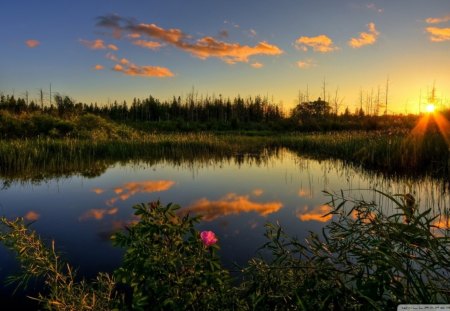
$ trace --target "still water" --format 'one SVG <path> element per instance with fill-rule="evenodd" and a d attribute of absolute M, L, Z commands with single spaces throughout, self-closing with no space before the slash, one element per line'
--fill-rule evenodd
<path fill-rule="evenodd" d="M 438 182 L 431 179 L 409 180 L 388 178 L 345 165 L 338 161 L 320 161 L 306 158 L 284 149 L 257 154 L 237 155 L 233 157 L 182 161 L 163 159 L 123 162 L 110 165 L 98 177 L 84 177 L 78 174 L 41 181 L 9 181 L 0 191 L 0 213 L 8 217 L 22 216 L 47 241 L 55 240 L 57 248 L 70 263 L 79 268 L 79 273 L 87 277 L 92 277 L 99 271 L 111 271 L 121 263 L 122 249 L 113 248 L 109 240 L 110 234 L 135 220 L 131 206 L 138 203 L 159 200 L 164 204 L 171 202 L 177 203 L 190 212 L 204 214 L 204 219 L 198 226 L 198 230 L 213 230 L 218 236 L 221 249 L 221 256 L 225 265 L 232 268 L 233 263 L 244 264 L 264 242 L 264 224 L 268 222 L 279 222 L 288 233 L 303 238 L 311 231 L 319 231 L 331 218 L 321 216 L 331 209 L 324 204 L 330 199 L 321 191 L 339 192 L 344 189 L 346 195 L 378 202 L 389 211 L 395 209 L 385 198 L 370 190 L 375 188 L 388 193 L 412 193 L 420 202 L 421 208 L 433 207 L 435 214 L 447 214 L 450 198 Z M 14 256 L 0 247 L 0 280 L 16 269 Z"/>

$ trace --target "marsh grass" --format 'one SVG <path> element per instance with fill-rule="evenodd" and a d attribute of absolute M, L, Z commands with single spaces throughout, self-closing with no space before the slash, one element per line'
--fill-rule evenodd
<path fill-rule="evenodd" d="M 11 221 L 3 217 L 0 220 L 1 226 L 0 241 L 7 247 L 14 251 L 17 255 L 21 269 L 21 274 L 9 277 L 7 281 L 8 284 L 14 284 L 18 287 L 26 287 L 31 280 L 39 278 L 43 281 L 45 289 L 47 290 L 46 294 L 39 293 L 37 297 L 29 297 L 39 302 L 44 309 L 51 310 L 109 310 L 113 305 L 114 294 L 113 292 L 115 283 L 113 278 L 107 274 L 103 273 L 99 273 L 96 279 L 92 282 L 88 283 L 84 280 L 79 281 L 76 277 L 76 272 L 74 268 L 63 260 L 56 251 L 54 241 L 51 241 L 50 247 L 38 236 L 36 232 L 29 229 L 21 217 Z"/>
<path fill-rule="evenodd" d="M 203 161 L 228 158 L 241 154 L 259 155 L 264 152 L 265 142 L 253 137 L 249 137 L 235 140 L 230 138 L 226 139 L 209 134 L 194 134 L 145 135 L 137 139 L 108 140 L 64 139 L 53 139 L 49 138 L 16 140 L 0 140 L 0 175 L 6 181 L 16 180 L 29 181 L 36 181 L 76 174 L 88 177 L 94 177 L 99 175 L 116 162 L 134 160 L 150 161 L 155 160 L 166 160 L 176 163 L 195 161 Z"/>
<path fill-rule="evenodd" d="M 403 175 L 408 176 L 429 175 L 442 178 L 448 177 L 449 169 L 450 150 L 444 138 L 438 133 L 428 133 L 421 137 L 415 137 L 404 131 L 374 131 L 372 132 L 342 132 L 331 134 L 308 134 L 283 136 L 278 140 L 279 144 L 302 155 L 313 156 L 319 158 L 330 158 L 339 159 L 357 166 L 393 175 Z"/>
<path fill-rule="evenodd" d="M 301 155 L 318 159 L 338 159 L 352 165 L 392 175 L 409 176 L 428 175 L 448 180 L 450 158 L 449 147 L 440 133 L 432 132 L 418 138 L 404 131 L 376 131 L 372 132 L 349 132 L 306 134 L 286 134 L 277 136 L 219 135 L 208 133 L 170 134 L 144 134 L 127 139 L 99 139 L 95 140 L 72 138 L 59 139 L 45 138 L 18 140 L 0 140 L 0 173 L 6 180 L 17 176 L 24 180 L 42 179 L 76 173 L 85 176 L 96 176 L 101 173 L 109 166 L 119 161 L 159 159 L 177 162 L 198 160 L 219 159 L 249 155 L 259 156 L 265 153 L 275 153 L 281 148 L 286 148 Z"/>

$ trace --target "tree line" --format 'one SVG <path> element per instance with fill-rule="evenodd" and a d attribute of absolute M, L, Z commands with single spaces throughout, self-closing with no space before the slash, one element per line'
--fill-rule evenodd
<path fill-rule="evenodd" d="M 24 113 L 33 114 L 43 114 L 64 120 L 70 120 L 86 114 L 91 114 L 120 123 L 132 125 L 141 129 L 156 130 L 265 130 L 276 131 L 280 130 L 311 131 L 363 129 L 370 130 L 391 127 L 412 127 L 418 116 L 369 115 L 361 108 L 352 113 L 347 109 L 340 114 L 331 106 L 329 102 L 322 99 L 301 101 L 291 110 L 287 113 L 276 104 L 272 102 L 266 97 L 258 96 L 245 98 L 238 96 L 232 99 L 212 96 L 197 96 L 193 91 L 183 99 L 179 96 L 169 100 L 161 101 L 153 96 L 143 99 L 134 98 L 130 105 L 125 101 L 120 103 L 116 101 L 106 105 L 99 105 L 95 103 L 88 104 L 76 101 L 68 96 L 55 95 L 50 103 L 44 104 L 42 100 L 38 104 L 34 100 L 28 101 L 28 97 L 24 98 L 0 94 L 0 111 L 7 111 L 12 114 L 19 115 Z"/>

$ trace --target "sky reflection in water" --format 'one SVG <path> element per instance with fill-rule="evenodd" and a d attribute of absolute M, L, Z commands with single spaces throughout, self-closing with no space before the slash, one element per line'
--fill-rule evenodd
<path fill-rule="evenodd" d="M 386 199 L 370 191 L 357 190 L 375 188 L 392 193 L 412 192 L 420 201 L 423 208 L 434 205 L 440 212 L 449 206 L 449 195 L 442 194 L 438 184 L 427 180 L 414 183 L 388 180 L 344 166 L 340 162 L 320 161 L 302 158 L 286 150 L 281 150 L 277 155 L 264 157 L 256 162 L 253 158 L 213 161 L 175 165 L 163 160 L 152 165 L 142 163 L 116 164 L 99 177 L 90 179 L 78 176 L 44 182 L 38 184 L 18 183 L 0 191 L 0 213 L 9 217 L 22 216 L 29 222 L 35 221 L 32 226 L 46 240 L 55 239 L 57 247 L 85 276 L 92 276 L 98 271 L 110 271 L 120 263 L 122 251 L 112 247 L 109 238 L 111 233 L 139 220 L 132 213 L 131 205 L 160 199 L 163 204 L 171 202 L 181 204 L 181 213 L 204 214 L 204 219 L 197 229 L 214 231 L 218 237 L 224 263 L 230 266 L 233 261 L 243 265 L 264 242 L 264 224 L 268 222 L 279 222 L 289 234 L 303 238 L 311 231 L 319 231 L 332 216 L 322 217 L 331 210 L 322 190 L 335 191 L 353 189 L 346 194 L 359 198 L 373 200 L 386 206 Z M 0 276 L 2 280 L 14 264 L 14 259 L 2 249 L 0 253 Z M 448 219 L 442 217 L 436 221 L 441 226 L 448 226 Z"/>

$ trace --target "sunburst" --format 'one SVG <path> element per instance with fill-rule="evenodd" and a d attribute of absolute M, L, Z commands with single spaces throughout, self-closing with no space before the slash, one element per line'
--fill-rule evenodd
<path fill-rule="evenodd" d="M 428 104 L 427 104 L 426 108 L 426 112 L 430 113 L 434 113 L 436 108 L 434 104 L 430 103 Z"/>

